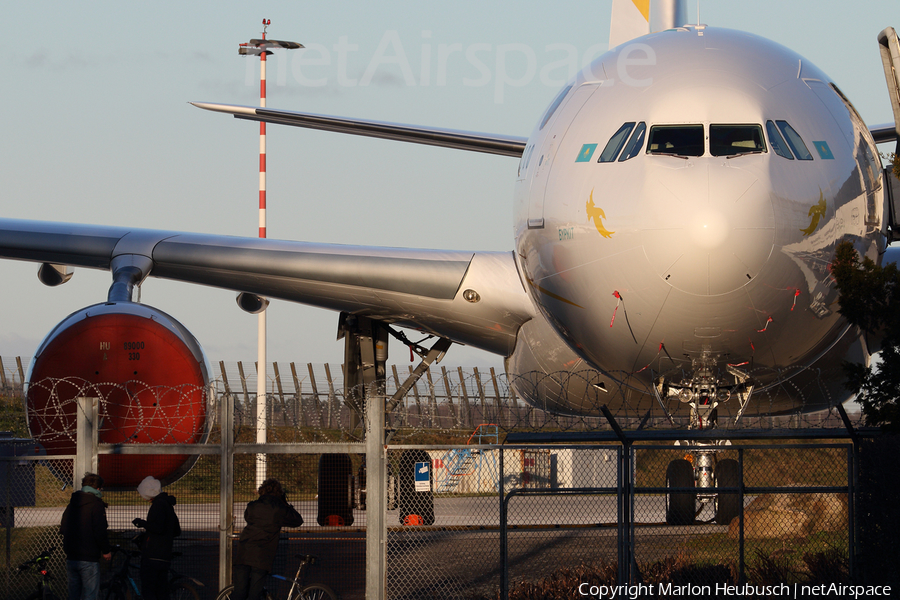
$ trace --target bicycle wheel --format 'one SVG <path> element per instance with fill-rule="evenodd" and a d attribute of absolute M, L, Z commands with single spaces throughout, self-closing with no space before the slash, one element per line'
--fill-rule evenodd
<path fill-rule="evenodd" d="M 215 600 L 231 600 L 231 595 L 233 591 L 234 587 L 232 584 L 221 590 Z M 263 590 L 263 598 L 260 600 L 275 600 L 268 591 L 269 590 Z M 183 596 L 181 600 L 191 600 L 191 598 L 187 596 Z M 173 595 L 169 600 L 177 600 Z"/>
<path fill-rule="evenodd" d="M 169 596 L 170 600 L 200 600 L 200 596 L 197 590 L 190 583 L 183 581 L 177 581 L 169 586 Z"/>
<path fill-rule="evenodd" d="M 221 590 L 217 596 L 215 600 L 231 600 L 231 595 L 234 588 L 234 585 L 229 585 Z"/>
<path fill-rule="evenodd" d="M 312 584 L 302 589 L 299 594 L 295 593 L 289 600 L 337 600 L 337 596 L 329 587 L 322 584 Z"/>

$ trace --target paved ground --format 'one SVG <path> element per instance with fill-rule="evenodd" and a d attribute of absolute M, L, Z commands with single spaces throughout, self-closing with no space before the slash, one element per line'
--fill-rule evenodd
<path fill-rule="evenodd" d="M 388 512 L 388 598 L 465 598 L 475 591 L 488 595 L 499 587 L 501 574 L 498 497 L 476 497 L 441 498 L 435 499 L 435 525 L 427 528 L 399 528 L 397 511 Z M 616 500 L 614 496 L 512 496 L 508 503 L 510 581 L 539 577 L 559 568 L 604 560 L 615 563 L 617 556 Z M 306 524 L 301 529 L 284 532 L 274 573 L 294 575 L 298 553 L 319 555 L 320 563 L 311 571 L 309 580 L 327 584 L 345 600 L 364 597 L 365 557 L 365 512 L 356 512 L 353 528 L 325 528 L 316 526 L 315 503 L 297 503 Z M 201 504 L 176 506 L 184 532 L 176 545 L 184 554 L 175 564 L 175 568 L 204 582 L 202 599 L 214 600 L 218 585 L 218 504 Z M 657 559 L 675 552 L 686 539 L 727 530 L 723 526 L 699 525 L 683 529 L 663 526 L 665 505 L 663 496 L 639 496 L 635 500 L 636 542 L 638 560 Z M 59 523 L 63 508 L 21 508 L 16 510 L 17 527 L 53 526 Z M 132 519 L 146 514 L 147 505 L 111 506 L 108 511 L 111 528 L 120 530 L 123 542 L 130 536 Z M 288 584 L 272 580 L 275 598 L 285 598 Z M 235 532 L 243 528 L 243 505 L 235 505 Z"/>
<path fill-rule="evenodd" d="M 615 496 L 512 496 L 508 503 L 509 525 L 548 524 L 581 524 L 614 523 L 617 515 Z M 477 497 L 435 498 L 435 526 L 497 526 L 499 522 L 500 505 L 497 496 Z M 219 504 L 180 504 L 175 507 L 184 531 L 204 531 L 217 530 L 219 521 Z M 44 508 L 27 508 L 16 508 L 16 527 L 32 527 L 56 525 L 60 522 L 64 507 Z M 640 523 L 660 523 L 664 521 L 665 501 L 663 496 L 638 496 L 635 500 L 635 522 Z M 118 529 L 130 528 L 133 518 L 145 518 L 148 504 L 128 506 L 110 506 L 107 512 L 111 528 Z M 316 506 L 314 502 L 302 502 L 295 505 L 303 517 L 306 527 L 316 525 Z M 239 530 L 244 527 L 243 514 L 246 503 L 239 503 L 234 506 L 235 529 Z M 366 521 L 365 512 L 356 510 L 354 514 L 354 526 L 364 527 Z M 389 511 L 388 526 L 397 524 L 397 511 Z"/>

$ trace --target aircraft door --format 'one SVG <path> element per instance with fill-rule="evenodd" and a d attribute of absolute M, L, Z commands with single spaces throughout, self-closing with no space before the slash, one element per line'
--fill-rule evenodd
<path fill-rule="evenodd" d="M 530 159 L 534 164 L 529 192 L 528 217 L 528 229 L 534 229 L 544 228 L 544 198 L 551 169 L 557 151 L 561 142 L 574 120 L 585 104 L 598 87 L 596 83 L 582 85 L 571 94 L 550 125 L 550 129 L 543 139 L 541 146 Z"/>

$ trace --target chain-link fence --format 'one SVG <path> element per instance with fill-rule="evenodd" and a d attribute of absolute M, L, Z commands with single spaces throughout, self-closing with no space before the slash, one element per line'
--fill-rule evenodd
<path fill-rule="evenodd" d="M 59 456 L 51 459 L 33 455 L 34 444 L 16 443 L 9 439 L 0 441 L 3 452 L 0 456 L 0 514 L 2 518 L 2 535 L 3 559 L 0 568 L 0 586 L 9 591 L 8 598 L 24 598 L 36 591 L 41 576 L 36 569 L 21 569 L 17 568 L 45 551 L 51 551 L 49 565 L 44 565 L 54 576 L 53 587 L 59 597 L 65 597 L 65 556 L 62 550 L 62 538 L 59 532 L 60 521 L 71 490 L 66 490 L 62 481 L 71 481 L 74 457 Z"/>
<path fill-rule="evenodd" d="M 320 559 L 307 572 L 309 580 L 327 584 L 343 598 L 361 597 L 364 588 L 366 516 L 358 494 L 347 496 L 348 485 L 359 491 L 353 464 L 360 465 L 359 455 L 302 453 L 272 454 L 267 456 L 266 477 L 279 479 L 285 487 L 287 499 L 304 518 L 302 528 L 283 531 L 273 574 L 293 575 L 297 569 L 300 554 L 314 554 Z M 18 570 L 18 566 L 48 549 L 53 549 L 49 563 L 53 588 L 59 597 L 65 597 L 65 558 L 58 526 L 73 490 L 71 485 L 73 458 L 0 457 L 0 488 L 6 496 L 1 503 L 3 558 L 0 579 L 9 599 L 25 598 L 35 591 L 40 575 L 34 570 Z M 219 590 L 220 522 L 220 456 L 199 455 L 189 473 L 163 490 L 178 500 L 175 509 L 183 533 L 175 539 L 172 570 L 197 580 L 200 598 L 214 599 Z M 133 489 L 103 490 L 111 543 L 129 551 L 139 550 L 134 538 L 141 531 L 131 523 L 135 518 L 146 518 L 149 504 Z M 235 538 L 245 525 L 244 511 L 249 501 L 256 498 L 257 465 L 254 454 L 236 454 L 234 460 L 233 521 L 229 531 Z M 274 597 L 286 597 L 290 582 L 272 579 L 268 587 Z M 143 466 L 149 468 L 167 455 L 139 454 Z M 113 575 L 113 565 L 101 560 L 101 580 L 104 585 Z M 113 456 L 102 453 L 98 458 L 101 465 Z M 115 477 L 117 468 L 126 463 L 119 461 L 110 474 Z M 340 489 L 341 494 L 327 494 L 328 489 Z M 134 570 L 135 585 L 141 584 Z"/>
<path fill-rule="evenodd" d="M 667 525 L 667 507 L 683 488 L 666 486 L 666 467 L 691 453 L 662 446 L 636 445 L 629 449 L 616 445 L 497 448 L 486 444 L 462 447 L 405 446 L 389 448 L 387 567 L 386 598 L 430 598 L 495 597 L 502 588 L 515 592 L 524 585 L 549 589 L 566 569 L 580 573 L 585 582 L 604 577 L 610 586 L 618 582 L 621 556 L 632 557 L 630 578 L 655 585 L 689 582 L 694 585 L 819 582 L 826 569 L 833 580 L 848 581 L 853 567 L 852 486 L 852 446 L 845 444 L 760 445 L 727 447 L 717 457 L 718 465 L 738 463 L 738 478 L 728 492 L 684 487 L 694 511 L 689 524 Z M 366 516 L 357 494 L 347 495 L 347 488 L 359 490 L 359 454 L 269 454 L 266 474 L 283 482 L 291 502 L 305 518 L 302 529 L 284 532 L 274 574 L 294 574 L 300 552 L 321 557 L 309 579 L 331 586 L 342 598 L 362 597 Z M 4 513 L 5 557 L 2 575 L 11 598 L 24 597 L 35 588 L 38 575 L 15 568 L 47 548 L 56 547 L 50 566 L 60 586 L 65 572 L 58 525 L 69 496 L 72 460 L 25 456 L 2 460 L 9 494 L 16 491 Z M 202 597 L 213 598 L 218 587 L 219 456 L 200 455 L 189 475 L 165 489 L 179 500 L 176 509 L 184 533 L 176 540 L 174 569 L 203 582 Z M 104 492 L 112 542 L 128 547 L 135 532 L 130 520 L 144 517 L 148 506 L 134 490 Z M 235 455 L 234 533 L 243 529 L 242 511 L 255 495 L 255 456 Z M 714 515 L 731 497 L 744 506 L 744 519 L 718 525 Z M 271 590 L 285 596 L 288 584 L 273 579 Z M 621 477 L 625 453 L 632 456 L 630 476 Z M 329 486 L 340 492 L 328 495 Z"/>
<path fill-rule="evenodd" d="M 517 400 L 503 376 L 447 368 L 428 385 L 426 376 L 386 416 L 386 535 L 381 558 L 365 554 L 370 520 L 366 511 L 365 406 L 344 393 L 337 376 L 315 394 L 311 385 L 268 397 L 266 443 L 257 444 L 256 405 L 234 389 L 213 394 L 50 381 L 33 389 L 48 390 L 40 412 L 29 406 L 29 415 L 54 439 L 75 445 L 74 411 L 59 410 L 73 401 L 58 392 L 99 395 L 98 470 L 113 484 L 103 491 L 113 539 L 127 548 L 136 532 L 131 519 L 145 517 L 148 504 L 135 492 L 135 484 L 149 472 L 165 480 L 183 527 L 173 568 L 202 582 L 201 598 L 213 599 L 221 583 L 222 558 L 244 525 L 243 514 L 263 476 L 279 479 L 304 520 L 302 528 L 284 531 L 273 574 L 294 575 L 301 553 L 319 556 L 307 579 L 327 584 L 343 598 L 364 598 L 366 565 L 376 559 L 386 563 L 386 598 L 440 598 L 553 597 L 553 586 L 575 588 L 583 581 L 669 583 L 819 581 L 824 571 L 843 581 L 856 571 L 852 446 L 841 444 L 761 445 L 752 436 L 818 434 L 847 435 L 839 415 L 760 417 L 754 423 L 766 431 L 727 430 L 719 432 L 745 440 L 741 446 L 695 439 L 697 447 L 714 445 L 711 463 L 697 464 L 697 448 L 645 441 L 666 430 L 684 442 L 695 435 L 684 423 L 624 416 L 618 424 L 631 431 L 651 431 L 622 443 L 605 417 L 552 415 Z M 8 496 L 21 484 L 3 487 L 4 577 L 12 599 L 36 589 L 37 574 L 17 571 L 17 566 L 53 545 L 54 587 L 64 587 L 64 565 L 57 525 L 70 495 L 74 458 L 53 447 L 54 457 L 0 457 L 0 469 L 8 470 L 7 481 L 34 481 L 34 501 Z M 159 426 L 160 403 L 173 401 L 176 416 L 170 429 Z M 569 442 L 522 444 L 511 439 L 532 434 Z M 285 596 L 290 582 L 271 579 L 274 597 Z M 124 412 L 115 406 L 114 397 L 142 405 Z M 572 445 L 572 435 L 595 442 Z"/>
<path fill-rule="evenodd" d="M 433 598 L 558 597 L 570 597 L 581 582 L 615 587 L 620 581 L 641 582 L 655 587 L 687 584 L 714 589 L 716 585 L 750 585 L 847 583 L 853 570 L 852 483 L 852 446 L 848 444 L 780 444 L 727 447 L 716 455 L 717 467 L 735 478 L 721 475 L 717 488 L 694 488 L 690 450 L 655 445 L 605 445 L 442 448 L 408 446 L 389 450 L 394 476 L 400 481 L 389 522 L 387 598 Z M 690 513 L 684 524 L 673 525 L 666 511 L 684 497 Z M 668 464 L 687 462 L 690 480 L 667 482 Z M 416 490 L 414 476 L 427 466 L 432 481 Z M 731 510 L 736 517 L 724 523 L 717 523 L 717 512 Z M 455 460 L 463 452 L 467 460 Z"/>

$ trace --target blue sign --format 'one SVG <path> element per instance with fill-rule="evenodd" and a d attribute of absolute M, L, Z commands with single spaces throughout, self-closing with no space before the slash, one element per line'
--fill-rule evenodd
<path fill-rule="evenodd" d="M 415 462 L 415 468 L 414 478 L 415 484 L 415 491 L 419 492 L 422 491 L 430 491 L 430 462 Z"/>

